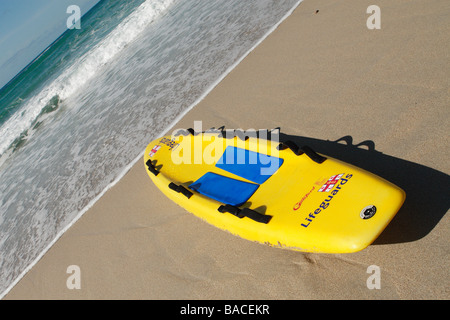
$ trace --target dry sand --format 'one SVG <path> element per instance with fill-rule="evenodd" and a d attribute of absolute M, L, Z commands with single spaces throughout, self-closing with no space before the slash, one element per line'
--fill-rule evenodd
<path fill-rule="evenodd" d="M 258 129 L 280 127 L 284 137 L 310 145 L 320 152 L 367 169 L 402 187 L 407 193 L 406 203 L 393 221 L 374 244 L 359 253 L 338 255 L 301 253 L 266 246 L 241 239 L 207 224 L 171 202 L 152 183 L 145 172 L 143 162 L 139 161 L 118 184 L 111 189 L 72 226 L 9 293 L 5 299 L 330 299 L 450 299 L 449 264 L 449 175 L 449 77 L 450 2 L 446 0 L 346 1 L 305 0 L 285 21 L 244 60 L 202 101 L 173 128 L 192 127 L 195 120 L 203 120 L 203 129 L 224 125 L 228 128 Z M 381 9 L 381 30 L 370 30 L 366 27 L 367 7 L 376 3 Z M 81 273 L 81 289 L 69 290 L 66 285 L 69 265 L 79 265 Z M 368 267 L 372 265 L 380 266 L 381 289 L 367 288 Z"/>

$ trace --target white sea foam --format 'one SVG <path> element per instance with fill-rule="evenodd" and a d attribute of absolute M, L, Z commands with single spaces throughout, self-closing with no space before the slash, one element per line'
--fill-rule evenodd
<path fill-rule="evenodd" d="M 33 123 L 46 105 L 54 96 L 58 96 L 63 100 L 72 95 L 89 81 L 103 66 L 107 64 L 124 48 L 134 41 L 145 28 L 159 17 L 161 17 L 172 4 L 175 0 L 148 0 L 143 3 L 106 37 L 91 50 L 82 56 L 37 95 L 29 100 L 20 112 L 16 112 L 9 120 L 0 127 L 0 156 L 2 156 L 15 140 L 23 133 L 30 129 Z"/>
<path fill-rule="evenodd" d="M 104 47 L 97 46 L 77 64 L 95 65 L 98 71 L 90 77 L 95 81 L 84 82 L 77 94 L 67 98 L 68 111 L 62 112 L 60 117 L 38 132 L 20 152 L 21 156 L 5 171 L 0 171 L 0 217 L 4 220 L 0 226 L 4 230 L 8 230 L 9 234 L 0 233 L 0 260 L 3 274 L 0 283 L 1 298 L 40 260 L 45 253 L 106 191 L 116 184 L 143 155 L 142 149 L 148 139 L 163 135 L 196 105 L 295 9 L 301 1 L 291 0 L 281 4 L 277 1 L 267 0 L 244 1 L 238 0 L 220 1 L 186 0 L 172 10 L 170 17 L 166 17 L 159 29 L 138 33 L 145 25 L 130 31 L 139 41 L 111 44 L 111 50 L 117 50 L 113 63 L 106 59 L 108 65 L 100 72 Z M 106 47 L 111 34 L 100 43 Z M 134 13 L 121 26 L 132 20 Z M 137 11 L 144 10 L 142 6 Z"/>

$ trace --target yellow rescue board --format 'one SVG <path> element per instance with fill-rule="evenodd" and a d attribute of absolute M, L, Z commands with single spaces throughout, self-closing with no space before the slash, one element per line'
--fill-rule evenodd
<path fill-rule="evenodd" d="M 372 243 L 386 227 L 401 207 L 405 199 L 404 191 L 387 181 L 352 165 L 318 154 L 308 148 L 299 148 L 290 142 L 283 143 L 252 137 L 245 139 L 237 137 L 227 139 L 221 132 L 211 132 L 195 133 L 191 130 L 177 136 L 165 136 L 150 143 L 145 152 L 144 161 L 148 174 L 157 187 L 169 198 L 190 212 L 217 227 L 249 240 L 284 248 L 307 252 L 346 253 L 362 250 Z"/>

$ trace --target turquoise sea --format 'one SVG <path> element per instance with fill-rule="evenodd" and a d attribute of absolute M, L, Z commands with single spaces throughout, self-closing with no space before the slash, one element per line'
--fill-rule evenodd
<path fill-rule="evenodd" d="M 296 0 L 127 0 L 102 0 L 81 18 L 81 29 L 68 30 L 11 81 L 0 90 L 0 298 L 4 295 L 48 249 L 75 220 L 79 217 L 109 188 L 118 181 L 141 156 L 147 144 L 156 137 L 166 132 L 173 123 L 194 106 L 206 94 L 302 1 Z"/>

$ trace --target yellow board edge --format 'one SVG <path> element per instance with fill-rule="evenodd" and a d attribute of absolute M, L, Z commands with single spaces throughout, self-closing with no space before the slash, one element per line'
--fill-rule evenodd
<path fill-rule="evenodd" d="M 194 135 L 165 136 L 152 141 L 145 150 L 144 161 L 148 175 L 158 188 L 170 199 L 188 211 L 212 225 L 248 240 L 283 248 L 306 252 L 337 253 L 348 253 L 360 251 L 370 245 L 387 226 L 404 203 L 406 196 L 403 190 L 389 182 L 362 169 L 329 157 L 325 162 L 318 164 L 305 155 L 297 156 L 289 149 L 277 150 L 278 142 L 251 137 L 245 141 L 237 137 L 227 139 L 216 133 L 201 133 Z M 284 163 L 280 167 L 241 208 L 247 207 L 262 214 L 273 216 L 268 224 L 262 224 L 246 217 L 240 218 L 228 213 L 221 213 L 217 210 L 222 203 L 190 190 L 194 194 L 189 198 L 169 188 L 171 182 L 189 189 L 189 185 L 207 172 L 213 172 L 238 180 L 247 180 L 214 166 L 228 145 L 282 158 Z M 329 177 L 341 175 L 338 184 L 326 192 L 319 192 L 320 188 L 327 182 Z M 362 210 L 369 206 L 376 206 L 376 214 L 369 219 L 360 218 Z M 155 175 L 147 166 L 148 160 L 159 173 Z"/>

